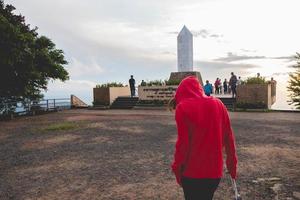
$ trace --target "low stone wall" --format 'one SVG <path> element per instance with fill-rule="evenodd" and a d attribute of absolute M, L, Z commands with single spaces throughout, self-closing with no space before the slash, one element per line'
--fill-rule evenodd
<path fill-rule="evenodd" d="M 109 91 L 110 104 L 112 104 L 112 103 L 117 97 L 122 96 L 128 96 L 132 95 L 130 93 L 130 88 L 128 87 L 111 87 L 110 86 Z"/>
<path fill-rule="evenodd" d="M 93 92 L 94 106 L 95 104 L 102 105 L 108 105 L 110 104 L 109 89 L 110 88 L 93 88 Z"/>
<path fill-rule="evenodd" d="M 238 85 L 237 90 L 237 104 L 241 104 L 245 103 L 250 104 L 264 104 L 266 109 L 267 108 L 270 109 L 272 104 L 275 102 L 275 95 L 273 92 L 273 98 L 271 92 L 271 84 L 252 84 L 250 85 Z M 277 89 L 276 88 L 274 89 L 273 87 L 273 91 Z"/>
<path fill-rule="evenodd" d="M 174 97 L 176 90 L 178 86 L 139 86 L 138 89 L 139 100 L 145 101 L 143 100 L 149 101 L 154 100 L 165 101 L 169 100 Z"/>
<path fill-rule="evenodd" d="M 93 88 L 94 104 L 103 105 L 110 105 L 117 97 L 122 96 L 130 96 L 130 91 L 129 87 L 106 87 L 102 88 Z"/>
<path fill-rule="evenodd" d="M 74 108 L 84 108 L 88 107 L 88 105 L 80 99 L 74 95 L 71 95 L 71 107 Z"/>

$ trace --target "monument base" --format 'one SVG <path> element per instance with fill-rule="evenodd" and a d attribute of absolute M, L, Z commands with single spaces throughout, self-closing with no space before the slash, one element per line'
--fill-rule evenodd
<path fill-rule="evenodd" d="M 196 71 L 189 71 L 187 72 L 171 72 L 170 76 L 169 81 L 181 81 L 185 78 L 189 76 L 195 76 L 199 81 L 202 86 L 203 86 L 203 83 L 202 78 L 200 72 Z"/>

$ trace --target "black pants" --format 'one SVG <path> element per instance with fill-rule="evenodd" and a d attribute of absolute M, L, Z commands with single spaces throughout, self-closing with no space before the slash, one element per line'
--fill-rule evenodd
<path fill-rule="evenodd" d="M 232 96 L 232 97 L 236 97 L 236 93 L 237 95 L 236 91 L 236 87 L 237 86 L 233 85 L 231 86 Z"/>
<path fill-rule="evenodd" d="M 184 193 L 185 199 L 186 200 L 212 200 L 214 193 L 219 185 L 220 179 L 201 179 L 187 178 L 183 177 L 182 180 L 182 185 Z"/>
<path fill-rule="evenodd" d="M 135 86 L 130 86 L 131 95 L 132 97 L 135 96 Z"/>

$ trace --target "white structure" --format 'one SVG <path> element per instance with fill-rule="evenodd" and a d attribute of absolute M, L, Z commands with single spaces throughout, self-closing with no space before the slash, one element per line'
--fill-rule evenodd
<path fill-rule="evenodd" d="M 184 26 L 178 35 L 177 40 L 177 47 L 178 67 L 178 72 L 186 72 L 193 71 L 193 37 L 192 33 L 188 30 L 186 26 Z"/>

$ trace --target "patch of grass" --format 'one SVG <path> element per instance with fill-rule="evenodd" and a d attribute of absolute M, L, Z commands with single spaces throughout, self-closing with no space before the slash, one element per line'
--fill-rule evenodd
<path fill-rule="evenodd" d="M 60 122 L 62 123 L 57 123 L 49 125 L 49 126 L 44 128 L 45 131 L 59 131 L 72 130 L 77 128 L 78 126 L 79 125 L 72 122 Z"/>

